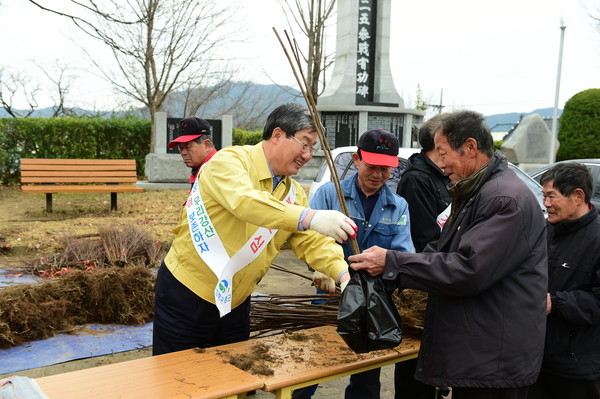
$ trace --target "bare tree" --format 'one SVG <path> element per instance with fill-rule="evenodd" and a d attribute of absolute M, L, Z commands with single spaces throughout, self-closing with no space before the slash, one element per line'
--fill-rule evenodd
<path fill-rule="evenodd" d="M 36 67 L 40 69 L 50 83 L 50 85 L 46 84 L 43 90 L 39 81 L 21 72 L 8 70 L 7 68 L 0 69 L 0 103 L 6 112 L 13 117 L 29 117 L 39 108 L 39 97 L 42 92 L 48 92 L 54 104 L 52 117 L 56 117 L 64 115 L 71 115 L 72 111 L 66 106 L 67 98 L 72 86 L 75 76 L 71 74 L 69 66 L 63 64 L 57 60 L 54 65 L 48 66 L 32 61 Z M 14 101 L 19 101 L 27 104 L 25 109 L 18 109 Z"/>
<path fill-rule="evenodd" d="M 105 0 L 101 2 L 94 0 L 67 0 L 74 12 L 53 9 L 42 4 L 44 0 L 28 0 L 42 9 L 68 18 L 86 34 L 106 45 L 111 51 L 115 64 L 111 66 L 89 54 L 91 60 L 101 73 L 119 92 L 145 105 L 153 121 L 156 112 L 161 110 L 168 95 L 188 85 L 197 86 L 208 86 L 219 80 L 219 72 L 227 73 L 217 52 L 218 47 L 232 37 L 233 30 L 229 31 L 236 10 L 217 0 L 192 1 L 188 0 Z M 154 152 L 154 138 L 149 151 Z"/>
<path fill-rule="evenodd" d="M 334 54 L 326 54 L 326 31 L 329 26 L 330 19 L 334 14 L 336 0 L 279 0 L 289 23 L 293 22 L 294 26 L 298 29 L 307 42 L 305 49 L 299 48 L 300 52 L 306 63 L 306 69 L 305 73 L 309 89 L 316 101 L 318 97 L 322 93 L 326 86 L 326 70 L 333 64 L 334 58 Z M 299 42 L 300 40 L 299 35 L 294 35 Z M 291 28 L 292 32 L 295 30 Z"/>
<path fill-rule="evenodd" d="M 53 101 L 53 113 L 52 117 L 57 117 L 63 115 L 71 115 L 73 114 L 72 110 L 66 107 L 65 104 L 67 97 L 71 89 L 73 83 L 76 78 L 70 72 L 68 66 L 61 63 L 60 61 L 56 61 L 54 67 L 49 68 L 39 64 L 35 60 L 33 62 L 43 73 L 54 86 L 55 91 L 51 91 L 57 95 L 50 94 Z"/>
<path fill-rule="evenodd" d="M 39 83 L 34 81 L 29 77 L 19 72 L 11 71 L 5 68 L 0 68 L 0 103 L 5 111 L 13 118 L 30 116 L 38 107 L 38 103 L 36 97 L 39 93 L 41 89 Z M 24 100 L 27 104 L 27 108 L 22 110 L 16 108 L 15 101 Z"/>

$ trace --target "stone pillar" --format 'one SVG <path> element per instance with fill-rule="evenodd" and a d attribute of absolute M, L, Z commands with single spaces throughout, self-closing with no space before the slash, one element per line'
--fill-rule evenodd
<path fill-rule="evenodd" d="M 422 123 L 424 111 L 404 108 L 404 101 L 395 88 L 391 72 L 389 55 L 390 47 L 391 0 L 346 0 L 337 4 L 337 31 L 335 64 L 331 80 L 323 95 L 319 97 L 317 107 L 321 114 L 321 118 L 327 130 L 328 144 L 333 148 L 342 145 L 356 145 L 359 136 L 367 130 L 379 128 L 388 130 L 397 136 L 402 144 L 410 147 L 412 124 Z"/>
<path fill-rule="evenodd" d="M 221 115 L 222 127 L 222 139 L 220 144 L 222 148 L 232 145 L 232 132 L 233 126 L 232 128 L 233 120 L 232 115 Z"/>
<path fill-rule="evenodd" d="M 167 112 L 156 112 L 154 117 L 153 130 L 155 146 L 155 153 L 162 154 L 167 154 L 167 145 L 166 141 L 167 133 Z"/>

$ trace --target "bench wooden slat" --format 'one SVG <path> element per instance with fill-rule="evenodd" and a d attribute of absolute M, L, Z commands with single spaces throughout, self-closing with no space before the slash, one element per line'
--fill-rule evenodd
<path fill-rule="evenodd" d="M 127 171 L 135 171 L 135 167 L 131 167 L 120 165 L 92 165 L 86 164 L 84 165 L 58 165 L 54 166 L 44 165 L 26 165 L 21 167 L 21 171 L 31 172 L 40 171 L 47 171 L 51 170 L 57 173 L 73 171 L 104 171 L 108 172 Z"/>
<path fill-rule="evenodd" d="M 45 177 L 22 177 L 21 180 L 22 183 L 133 183 L 137 181 L 137 177 L 115 177 L 101 176 L 91 177 L 83 175 L 78 177 L 59 177 L 55 176 Z"/>
<path fill-rule="evenodd" d="M 90 185 L 29 185 L 25 186 L 22 186 L 22 191 L 26 193 L 84 193 L 99 192 L 103 193 L 120 192 L 143 192 L 143 189 L 135 185 L 96 185 L 98 186 Z"/>
<path fill-rule="evenodd" d="M 21 158 L 20 160 L 21 166 L 36 165 L 87 165 L 85 164 L 94 165 L 114 165 L 135 166 L 135 160 L 131 159 L 47 159 L 41 158 L 37 159 L 29 158 Z"/>
<path fill-rule="evenodd" d="M 36 170 L 36 171 L 21 171 L 21 177 L 49 177 L 53 176 L 60 177 L 79 177 L 83 175 L 88 176 L 97 176 L 101 177 L 104 176 L 111 177 L 109 176 L 122 177 L 132 177 L 137 178 L 137 175 L 135 171 L 87 171 L 83 174 L 82 171 L 41 171 Z"/>

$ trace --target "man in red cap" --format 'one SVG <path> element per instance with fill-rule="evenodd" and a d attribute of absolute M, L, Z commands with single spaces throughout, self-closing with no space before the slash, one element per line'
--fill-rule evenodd
<path fill-rule="evenodd" d="M 207 121 L 193 116 L 181 120 L 177 132 L 177 137 L 167 144 L 169 149 L 178 146 L 180 154 L 186 166 L 192 168 L 191 175 L 189 181 L 192 185 L 194 183 L 198 172 L 201 166 L 206 162 L 217 152 L 211 140 L 211 128 Z"/>

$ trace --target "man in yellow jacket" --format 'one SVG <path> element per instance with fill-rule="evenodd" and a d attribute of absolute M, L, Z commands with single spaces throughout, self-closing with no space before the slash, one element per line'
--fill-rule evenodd
<path fill-rule="evenodd" d="M 181 224 L 173 230 L 176 236 L 158 272 L 156 287 L 153 338 L 153 354 L 157 355 L 190 348 L 216 346 L 248 339 L 250 331 L 250 296 L 259 280 L 265 275 L 286 240 L 298 258 L 333 278 L 343 287 L 349 279 L 347 267 L 341 247 L 333 241 L 342 242 L 355 235 L 357 228 L 354 222 L 338 211 L 309 209 L 305 193 L 301 186 L 290 177 L 311 159 L 317 140 L 317 133 L 307 108 L 299 104 L 291 103 L 276 108 L 269 116 L 263 131 L 263 141 L 255 146 L 235 146 L 222 149 L 202 168 L 181 214 Z"/>

